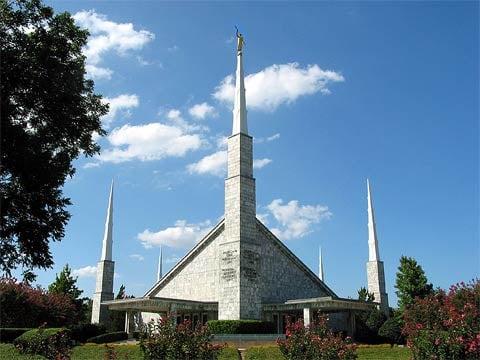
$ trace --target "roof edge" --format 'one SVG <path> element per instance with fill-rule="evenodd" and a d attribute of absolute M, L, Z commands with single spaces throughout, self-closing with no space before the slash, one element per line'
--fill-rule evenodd
<path fill-rule="evenodd" d="M 224 224 L 224 218 L 222 218 L 202 239 L 171 269 L 146 292 L 143 297 L 151 297 L 151 294 L 159 289 L 164 283 L 168 283 L 175 274 L 184 267 L 190 258 L 196 255 L 198 251 L 208 244 L 212 237 L 221 229 Z"/>
<path fill-rule="evenodd" d="M 327 293 L 330 296 L 334 299 L 340 298 L 321 280 L 316 276 L 310 268 L 309 268 L 284 244 L 257 218 L 257 224 L 264 233 L 273 241 L 276 246 L 278 246 L 281 251 L 286 255 L 307 275 L 315 282 L 323 288 Z"/>

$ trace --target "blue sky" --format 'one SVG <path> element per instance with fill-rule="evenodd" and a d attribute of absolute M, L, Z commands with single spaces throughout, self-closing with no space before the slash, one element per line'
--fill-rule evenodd
<path fill-rule="evenodd" d="M 56 11 L 71 11 L 79 24 L 89 28 L 92 34 L 86 51 L 89 74 L 95 80 L 96 88 L 111 104 L 111 112 L 103 121 L 109 137 L 98 140 L 103 150 L 99 157 L 76 160 L 77 174 L 65 184 L 64 192 L 72 199 L 71 216 L 64 241 L 52 245 L 55 267 L 38 273 L 38 283 L 46 286 L 67 261 L 79 276 L 79 285 L 89 297 L 94 291 L 93 268 L 100 257 L 110 179 L 115 178 L 114 234 L 115 290 L 124 283 L 129 294 L 140 296 L 155 282 L 159 242 L 164 244 L 166 271 L 223 215 L 224 169 L 224 138 L 232 129 L 229 76 L 235 69 L 234 25 L 238 25 L 246 38 L 245 61 L 249 130 L 255 138 L 254 151 L 258 214 L 315 273 L 318 268 L 318 247 L 322 244 L 326 282 L 341 297 L 356 297 L 356 289 L 366 285 L 365 263 L 368 259 L 366 177 L 371 179 L 381 257 L 385 263 L 387 290 L 392 304 L 396 303 L 394 283 L 400 255 L 416 257 L 433 285 L 443 287 L 479 276 L 478 144 L 479 46 L 478 3 L 473 2 L 261 3 L 50 2 Z"/>

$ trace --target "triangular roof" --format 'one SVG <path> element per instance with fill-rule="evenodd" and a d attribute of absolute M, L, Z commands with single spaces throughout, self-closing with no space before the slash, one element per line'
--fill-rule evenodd
<path fill-rule="evenodd" d="M 205 235 L 203 239 L 194 246 L 179 262 L 147 291 L 144 297 L 149 297 L 155 292 L 160 289 L 163 284 L 168 283 L 171 279 L 176 274 L 181 270 L 206 246 L 223 230 L 224 226 L 224 218 L 222 218 L 219 223 L 210 230 L 210 232 Z"/>
<path fill-rule="evenodd" d="M 221 219 L 219 223 L 198 243 L 162 278 L 158 281 L 146 292 L 145 297 L 150 297 L 159 290 L 166 284 L 179 272 L 212 241 L 217 237 L 219 233 L 223 231 L 224 227 L 224 219 Z M 256 224 L 258 229 L 295 265 L 308 277 L 315 283 L 317 283 L 327 294 L 333 298 L 338 298 L 338 296 L 322 281 L 292 252 L 260 221 L 256 218 Z"/>

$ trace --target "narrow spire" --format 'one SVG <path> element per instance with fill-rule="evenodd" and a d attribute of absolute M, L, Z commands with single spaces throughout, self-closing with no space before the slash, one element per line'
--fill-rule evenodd
<path fill-rule="evenodd" d="M 101 261 L 105 260 L 112 261 L 112 253 L 113 231 L 113 198 L 114 182 L 112 178 L 110 191 L 109 200 L 106 219 L 102 250 Z"/>
<path fill-rule="evenodd" d="M 376 230 L 375 219 L 374 215 L 373 202 L 369 180 L 367 178 L 367 190 L 368 212 L 368 234 L 369 256 L 369 261 L 380 261 L 378 246 L 378 242 Z"/>
<path fill-rule="evenodd" d="M 324 271 L 323 262 L 322 249 L 320 245 L 319 247 L 319 276 L 320 280 L 324 281 L 325 277 L 324 276 Z"/>
<path fill-rule="evenodd" d="M 248 134 L 247 121 L 246 101 L 245 92 L 244 78 L 243 61 L 243 51 L 244 39 L 242 35 L 237 31 L 237 60 L 236 79 L 235 94 L 233 114 L 233 124 L 232 135 L 239 133 Z"/>
<path fill-rule="evenodd" d="M 160 244 L 160 250 L 158 263 L 157 280 L 158 281 L 160 281 L 163 276 L 162 268 L 163 262 L 163 258 L 162 247 Z"/>

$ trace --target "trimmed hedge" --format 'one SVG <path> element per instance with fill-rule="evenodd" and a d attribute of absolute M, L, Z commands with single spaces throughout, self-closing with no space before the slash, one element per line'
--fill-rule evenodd
<path fill-rule="evenodd" d="M 262 321 L 256 320 L 211 320 L 207 322 L 208 329 L 214 334 L 272 334 L 276 333 L 276 329 L 275 325 L 271 322 Z"/>
<path fill-rule="evenodd" d="M 63 328 L 41 328 L 37 329 L 33 329 L 26 332 L 14 340 L 14 345 L 21 353 L 42 355 L 50 359 L 56 359 L 58 355 L 64 356 L 69 353 L 71 345 L 71 341 L 68 330 Z"/>
<path fill-rule="evenodd" d="M 77 342 L 84 343 L 89 339 L 106 333 L 106 330 L 105 326 L 98 324 L 80 324 L 69 327 L 71 339 Z"/>
<path fill-rule="evenodd" d="M 93 337 L 86 340 L 87 343 L 93 343 L 100 344 L 109 343 L 126 340 L 128 339 L 128 334 L 125 332 L 112 332 Z"/>
<path fill-rule="evenodd" d="M 11 343 L 18 337 L 27 331 L 31 330 L 33 328 L 0 328 L 0 342 L 3 343 Z"/>

